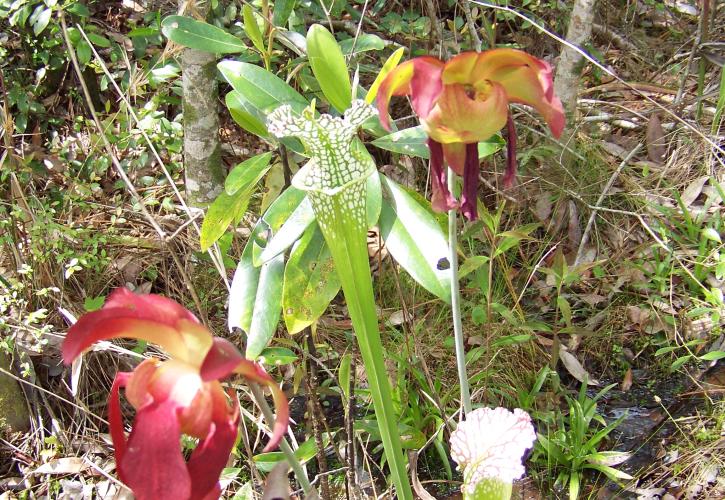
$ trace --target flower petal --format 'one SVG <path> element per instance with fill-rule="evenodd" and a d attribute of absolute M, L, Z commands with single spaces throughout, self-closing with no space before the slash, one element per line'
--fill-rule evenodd
<path fill-rule="evenodd" d="M 171 356 L 192 363 L 200 363 L 211 344 L 211 334 L 200 324 L 193 314 L 174 301 L 155 295 L 137 295 L 123 287 L 114 291 L 102 309 L 82 316 L 69 330 L 63 345 L 63 358 L 66 363 L 70 363 L 84 350 L 97 341 L 118 338 L 130 338 L 146 340 L 160 346 Z"/>
<path fill-rule="evenodd" d="M 447 183 L 447 170 L 444 164 L 444 153 L 443 146 L 439 143 L 429 138 L 427 142 L 430 152 L 430 174 L 432 187 L 431 200 L 431 204 L 434 211 L 443 212 L 454 209 L 458 207 L 458 203 L 450 192 Z"/>
<path fill-rule="evenodd" d="M 492 136 L 505 125 L 506 121 L 508 105 L 504 88 L 496 84 L 488 85 L 487 89 L 476 93 L 475 98 L 469 97 L 469 90 L 462 84 L 446 85 L 435 106 L 428 116 L 422 120 L 423 127 L 431 138 L 443 144 L 459 142 L 468 143 L 484 141 Z"/>
<path fill-rule="evenodd" d="M 120 399 L 119 392 L 120 388 L 126 387 L 132 374 L 127 372 L 118 372 L 115 377 L 110 392 L 108 404 L 109 422 L 109 428 L 114 447 L 116 462 L 120 463 L 123 459 L 126 449 L 126 438 L 124 432 L 124 427 L 122 414 L 120 406 Z M 122 481 L 126 482 L 124 478 L 119 469 L 119 476 Z"/>
<path fill-rule="evenodd" d="M 215 415 L 208 434 L 204 440 L 200 442 L 192 453 L 187 466 L 191 480 L 191 499 L 203 499 L 218 489 L 218 481 L 222 471 L 226 465 L 235 443 L 238 431 L 239 415 L 237 407 L 230 413 L 224 394 L 220 389 L 219 393 L 213 393 L 219 398 L 214 401 Z"/>
<path fill-rule="evenodd" d="M 466 144 L 462 143 L 448 143 L 446 144 L 442 144 L 443 152 L 444 157 L 449 167 L 453 169 L 459 176 L 463 176 L 466 157 Z"/>
<path fill-rule="evenodd" d="M 181 433 L 177 416 L 177 404 L 170 399 L 159 403 L 154 402 L 138 410 L 125 454 L 118 464 L 118 470 L 124 481 L 131 489 L 138 500 L 176 500 L 190 498 L 191 488 L 191 480 L 182 453 L 180 442 Z"/>
<path fill-rule="evenodd" d="M 145 360 L 137 366 L 129 376 L 125 394 L 127 399 L 136 410 L 150 403 L 152 398 L 149 392 L 149 385 L 160 363 L 158 360 L 152 358 Z"/>
<path fill-rule="evenodd" d="M 466 155 L 463 179 L 463 188 L 461 196 L 461 211 L 466 218 L 470 221 L 477 219 L 477 203 L 478 181 L 480 164 L 479 163 L 477 143 L 466 144 Z"/>
<path fill-rule="evenodd" d="M 511 113 L 509 111 L 507 123 L 507 137 L 506 135 L 507 153 L 506 159 L 507 161 L 507 165 L 502 184 L 504 188 L 508 188 L 513 187 L 516 179 L 517 168 L 516 147 L 517 138 L 515 124 Z"/>
<path fill-rule="evenodd" d="M 455 57 L 447 63 L 442 75 L 443 85 L 456 84 L 468 84 L 478 89 L 493 81 L 503 86 L 509 101 L 525 104 L 533 107 L 544 117 L 554 136 L 559 137 L 563 131 L 565 120 L 562 104 L 554 94 L 552 70 L 548 63 L 519 50 L 503 48 L 486 51 L 477 54 L 468 52 Z"/>
<path fill-rule="evenodd" d="M 243 357 L 232 343 L 224 339 L 215 338 L 213 346 L 209 351 L 201 367 L 201 376 L 204 381 L 221 379 L 233 373 L 240 374 L 251 380 L 268 386 L 272 393 L 277 413 L 271 438 L 264 450 L 268 451 L 274 449 L 287 431 L 289 419 L 289 411 L 288 402 L 283 392 L 271 376 L 263 370 L 261 366 Z"/>
<path fill-rule="evenodd" d="M 389 73 L 383 81 L 378 91 L 376 102 L 381 122 L 386 129 L 390 131 L 390 122 L 388 108 L 390 100 L 393 95 L 410 95 L 414 110 L 419 117 L 425 118 L 433 107 L 438 96 L 442 90 L 441 73 L 445 64 L 435 57 L 425 56 L 407 61 L 397 67 Z"/>

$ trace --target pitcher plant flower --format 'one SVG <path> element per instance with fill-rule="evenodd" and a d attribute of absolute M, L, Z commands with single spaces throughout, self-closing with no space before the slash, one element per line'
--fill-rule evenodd
<path fill-rule="evenodd" d="M 109 397 L 109 427 L 115 450 L 118 474 L 139 499 L 217 499 L 220 493 L 218 480 L 236 440 L 239 417 L 239 406 L 223 389 L 219 380 L 237 373 L 252 381 L 267 385 L 271 390 L 278 411 L 271 438 L 265 450 L 274 449 L 286 431 L 289 418 L 288 403 L 283 393 L 272 378 L 257 364 L 244 358 L 228 340 L 213 337 L 191 312 L 172 300 L 156 295 L 137 295 L 125 288 L 114 290 L 102 309 L 84 315 L 69 330 L 62 349 L 64 362 L 70 363 L 95 342 L 117 338 L 130 338 L 148 341 L 159 346 L 171 357 L 164 362 L 154 358 L 143 361 L 131 372 L 116 373 Z M 124 387 L 126 398 L 137 412 L 128 440 L 125 435 L 119 392 Z M 184 434 L 200 440 L 187 462 L 184 458 L 180 438 Z"/>
<path fill-rule="evenodd" d="M 512 481 L 521 478 L 526 472 L 521 462 L 527 450 L 532 447 L 537 437 L 529 414 L 518 408 L 510 411 L 505 408 L 499 407 L 494 409 L 488 408 L 480 408 L 470 412 L 451 435 L 451 456 L 464 476 L 463 492 L 465 497 L 479 498 L 483 489 L 488 493 L 484 498 L 509 498 Z"/>
<path fill-rule="evenodd" d="M 473 221 L 477 216 L 476 198 L 479 166 L 477 144 L 490 138 L 506 125 L 508 129 L 508 156 L 504 185 L 512 185 L 516 174 L 515 145 L 515 129 L 508 107 L 509 103 L 519 103 L 532 106 L 543 116 L 555 137 L 560 137 L 566 120 L 561 102 L 554 94 L 552 70 L 548 63 L 517 49 L 500 48 L 481 52 L 464 52 L 446 62 L 430 56 L 418 57 L 401 64 L 388 74 L 379 89 L 376 101 L 382 125 L 390 131 L 389 103 L 393 95 L 408 95 L 428 137 L 432 186 L 432 205 L 435 210 L 442 211 L 460 208 L 465 217 Z M 454 198 L 447 186 L 444 161 L 464 180 L 460 204 Z"/>

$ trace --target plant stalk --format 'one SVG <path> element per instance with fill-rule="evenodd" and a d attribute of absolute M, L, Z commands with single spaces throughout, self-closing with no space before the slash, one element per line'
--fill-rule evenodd
<path fill-rule="evenodd" d="M 461 396 L 461 401 L 464 411 L 464 416 L 471 412 L 472 408 L 466 368 L 465 353 L 461 317 L 457 246 L 457 211 L 454 209 L 448 212 L 449 261 L 451 273 L 451 303 L 453 322 L 457 367 Z M 448 186 L 451 193 L 455 193 L 455 173 L 449 167 L 448 172 Z"/>

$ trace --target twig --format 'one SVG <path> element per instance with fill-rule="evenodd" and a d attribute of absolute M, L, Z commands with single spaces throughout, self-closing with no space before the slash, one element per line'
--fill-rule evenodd
<path fill-rule="evenodd" d="M 462 9 L 464 12 L 468 29 L 474 48 L 476 52 L 480 52 L 482 49 L 482 43 L 477 30 L 476 25 L 471 12 L 470 4 L 468 0 L 462 0 L 461 5 Z"/>
<path fill-rule="evenodd" d="M 618 167 L 612 175 L 602 191 L 595 205 L 597 206 L 601 205 L 605 197 L 623 169 L 642 147 L 643 143 L 638 143 L 629 153 L 619 165 Z M 590 232 L 597 214 L 597 210 L 592 210 L 587 223 L 586 227 L 582 236 L 580 242 L 574 263 L 575 266 L 580 263 L 585 247 L 588 241 Z"/>
<path fill-rule="evenodd" d="M 139 206 L 142 213 L 150 224 L 158 234 L 160 239 L 164 239 L 166 234 L 146 208 L 143 200 L 140 196 L 118 160 L 106 135 L 103 127 L 98 117 L 89 91 L 86 83 L 84 79 L 74 50 L 69 38 L 64 16 L 63 10 L 59 10 L 59 17 L 61 24 L 62 31 L 67 50 L 83 91 L 84 96 L 92 118 L 99 132 L 103 141 L 105 150 L 109 156 L 116 171 Z"/>

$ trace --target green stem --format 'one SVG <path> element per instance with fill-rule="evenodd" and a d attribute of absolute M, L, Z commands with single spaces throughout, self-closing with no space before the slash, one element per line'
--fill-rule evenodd
<path fill-rule="evenodd" d="M 406 463 L 403 453 L 397 426 L 398 418 L 393 408 L 390 384 L 384 364 L 385 357 L 380 337 L 366 241 L 366 230 L 364 217 L 356 217 L 345 200 L 352 198 L 365 199 L 365 182 L 347 188 L 338 195 L 328 196 L 311 193 L 311 198 L 324 235 L 330 249 L 342 287 L 365 367 L 381 437 L 398 499 L 405 500 L 414 498 L 407 476 Z M 360 191 L 356 196 L 345 191 Z M 322 202 L 321 196 L 328 198 Z"/>
<path fill-rule="evenodd" d="M 472 411 L 470 393 L 466 370 L 465 353 L 462 327 L 460 301 L 460 294 L 458 274 L 457 233 L 457 211 L 455 209 L 448 211 L 449 247 L 449 261 L 451 273 L 451 302 L 454 332 L 457 368 L 461 395 L 461 400 L 464 410 L 464 416 Z M 455 174 L 452 169 L 448 169 L 448 183 L 449 189 L 453 194 L 455 186 Z"/>
<path fill-rule="evenodd" d="M 285 438 L 279 442 L 279 447 L 293 471 L 298 481 L 306 496 L 311 494 L 314 490 L 310 482 L 304 469 Z M 254 397 L 254 398 L 270 428 L 274 425 L 274 415 L 265 398 L 262 390 L 258 384 L 250 381 L 248 384 Z"/>

